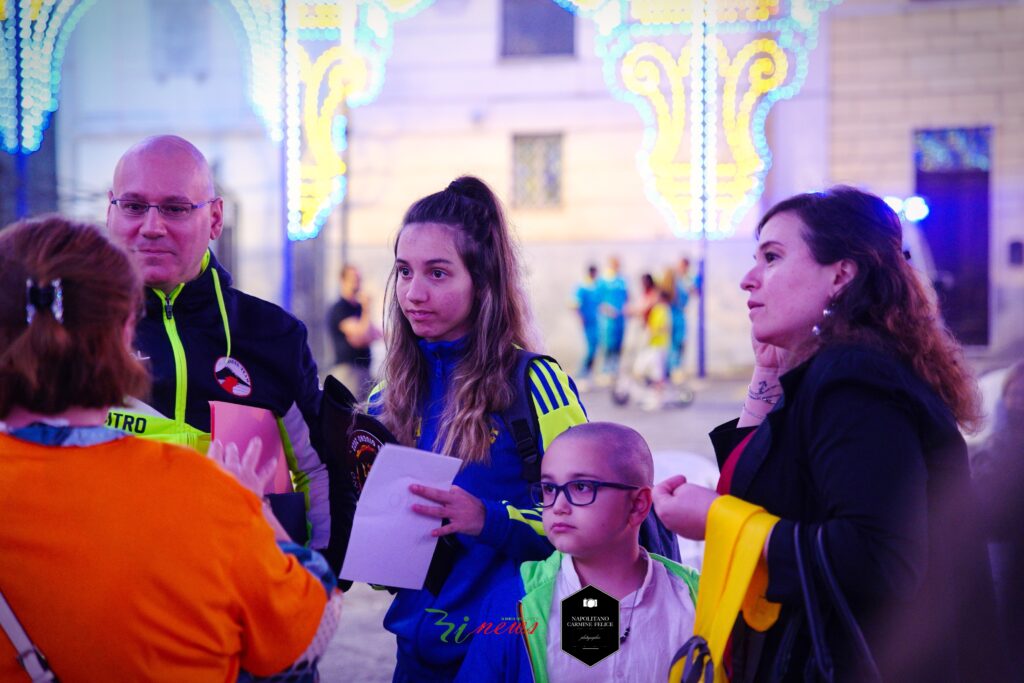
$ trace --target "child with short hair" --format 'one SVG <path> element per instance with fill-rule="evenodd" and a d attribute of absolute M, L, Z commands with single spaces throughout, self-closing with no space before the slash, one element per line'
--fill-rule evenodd
<path fill-rule="evenodd" d="M 545 533 L 557 550 L 546 560 L 522 563 L 518 577 L 499 585 L 480 611 L 486 621 L 479 626 L 457 681 L 573 681 L 628 680 L 645 681 L 666 680 L 673 654 L 693 633 L 698 576 L 697 571 L 648 552 L 639 545 L 639 530 L 652 505 L 653 459 L 645 440 L 635 431 L 619 424 L 597 422 L 574 426 L 553 440 L 543 458 L 541 481 L 533 486 L 536 503 L 541 506 Z M 589 584 L 619 600 L 620 649 L 591 667 L 564 652 L 561 641 L 561 601 Z"/>

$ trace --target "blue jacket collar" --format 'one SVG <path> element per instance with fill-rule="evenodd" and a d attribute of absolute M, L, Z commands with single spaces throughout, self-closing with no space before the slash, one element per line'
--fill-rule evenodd
<path fill-rule="evenodd" d="M 440 363 L 446 366 L 456 363 L 464 357 L 468 344 L 467 337 L 463 337 L 453 341 L 437 341 L 431 342 L 424 339 L 419 339 L 418 344 L 425 357 L 433 364 Z"/>

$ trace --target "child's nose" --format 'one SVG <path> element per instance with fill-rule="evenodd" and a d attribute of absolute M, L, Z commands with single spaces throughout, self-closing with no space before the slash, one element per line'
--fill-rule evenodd
<path fill-rule="evenodd" d="M 557 514 L 568 514 L 573 506 L 569 503 L 567 491 L 562 490 L 557 497 L 551 509 Z"/>

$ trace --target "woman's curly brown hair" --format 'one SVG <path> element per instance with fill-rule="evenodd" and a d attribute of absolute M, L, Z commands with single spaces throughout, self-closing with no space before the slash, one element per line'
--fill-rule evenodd
<path fill-rule="evenodd" d="M 837 186 L 822 192 L 796 195 L 773 206 L 762 218 L 757 229 L 758 234 L 772 217 L 782 213 L 794 213 L 804 224 L 803 237 L 816 261 L 824 265 L 847 259 L 856 263 L 857 273 L 829 305 L 833 313 L 819 323 L 818 347 L 840 343 L 862 343 L 887 350 L 912 368 L 948 405 L 960 425 L 967 431 L 974 431 L 980 423 L 980 397 L 976 383 L 964 359 L 961 346 L 944 324 L 939 311 L 934 290 L 908 262 L 902 247 L 902 228 L 898 215 L 880 198 L 852 187 Z"/>

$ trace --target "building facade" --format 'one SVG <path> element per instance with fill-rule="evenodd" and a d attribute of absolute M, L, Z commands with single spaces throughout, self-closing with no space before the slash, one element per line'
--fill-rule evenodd
<path fill-rule="evenodd" d="M 322 274 L 303 285 L 310 301 L 330 301 L 343 251 L 364 269 L 364 280 L 380 302 L 403 212 L 411 202 L 465 173 L 480 175 L 505 202 L 524 252 L 533 303 L 549 350 L 572 369 L 583 344 L 571 303 L 573 287 L 589 264 L 617 254 L 634 289 L 642 272 L 658 273 L 684 256 L 706 260 L 705 313 L 707 368 L 712 373 L 742 372 L 750 363 L 745 297 L 738 285 L 754 251 L 753 227 L 764 208 L 787 195 L 842 182 L 894 197 L 932 194 L 933 211 L 917 228 L 931 252 L 920 257 L 940 284 L 952 324 L 978 354 L 999 360 L 1020 351 L 1024 332 L 1024 79 L 1016 66 L 1023 61 L 1024 3 L 1014 0 L 846 0 L 823 13 L 805 82 L 796 97 L 776 103 L 768 118 L 767 137 L 774 159 L 760 201 L 748 211 L 731 238 L 702 242 L 677 237 L 652 201 L 636 160 L 647 129 L 637 109 L 610 93 L 596 47 L 595 21 L 571 14 L 550 0 L 437 0 L 416 15 L 397 23 L 383 87 L 375 101 L 349 110 L 347 196 L 317 239 Z M 114 162 L 124 149 L 146 135 L 173 131 L 195 141 L 210 159 L 231 211 L 232 230 L 219 248 L 243 290 L 281 301 L 285 236 L 282 194 L 282 150 L 253 111 L 246 94 L 245 41 L 221 3 L 199 0 L 97 0 L 75 29 L 64 61 L 59 112 L 53 127 L 59 207 L 69 213 L 101 221 Z M 695 363 L 696 307 L 692 305 L 689 363 Z M 315 331 L 322 326 L 309 305 L 302 314 Z"/>

